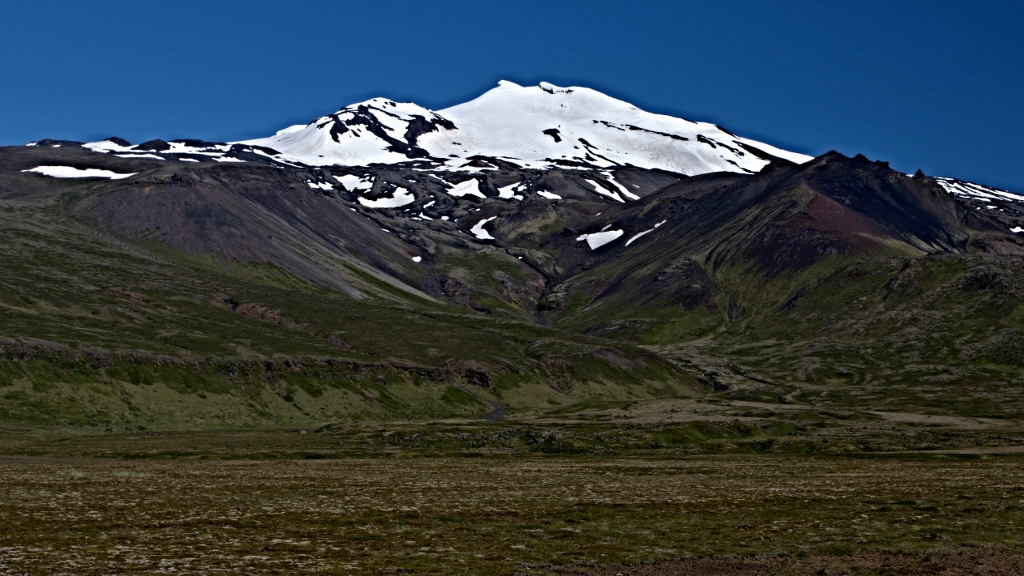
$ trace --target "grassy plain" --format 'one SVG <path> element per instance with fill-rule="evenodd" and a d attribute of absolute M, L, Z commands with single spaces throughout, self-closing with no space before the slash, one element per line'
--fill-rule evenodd
<path fill-rule="evenodd" d="M 77 434 L 46 429 L 5 431 L 0 460 L 0 573 L 95 573 L 564 574 L 810 573 L 841 568 L 860 573 L 972 573 L 997 567 L 1005 574 L 1024 568 L 1024 431 L 1011 423 L 973 419 L 912 422 L 897 414 L 784 413 L 738 402 L 727 406 L 683 400 L 596 408 L 579 416 L 511 422 L 457 420 L 328 425 L 321 428 L 179 433 Z"/>

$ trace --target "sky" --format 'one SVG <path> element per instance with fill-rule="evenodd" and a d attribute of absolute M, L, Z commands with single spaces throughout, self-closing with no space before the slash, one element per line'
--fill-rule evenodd
<path fill-rule="evenodd" d="M 588 1 L 291 1 L 178 0 L 174 2 L 33 0 L 0 4 L 0 145 L 18 145 L 45 138 L 93 141 L 116 135 L 135 143 L 151 139 L 196 138 L 223 142 L 265 136 L 289 125 L 307 122 L 352 103 L 379 96 L 439 109 L 474 98 L 505 78 L 527 86 L 544 80 L 558 85 L 591 87 L 650 111 L 717 123 L 735 133 L 813 156 L 832 150 L 888 161 L 899 170 L 955 177 L 1024 192 L 1024 34 L 1024 3 L 996 1 L 809 2 L 592 0 Z"/>

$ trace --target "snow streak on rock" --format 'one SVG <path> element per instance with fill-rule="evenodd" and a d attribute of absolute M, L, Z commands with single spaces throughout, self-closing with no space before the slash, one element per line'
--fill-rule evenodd
<path fill-rule="evenodd" d="M 1015 193 L 1005 190 L 993 188 L 952 178 L 941 177 L 937 177 L 936 180 L 947 192 L 961 197 L 986 200 L 998 200 L 1009 201 L 1019 203 L 1024 203 L 1024 195 Z"/>
<path fill-rule="evenodd" d="M 635 235 L 625 242 L 625 246 L 629 247 L 628 246 L 635 241 L 644 236 L 652 232 L 664 224 L 668 220 L 664 220 L 654 225 L 654 228 L 643 231 Z"/>

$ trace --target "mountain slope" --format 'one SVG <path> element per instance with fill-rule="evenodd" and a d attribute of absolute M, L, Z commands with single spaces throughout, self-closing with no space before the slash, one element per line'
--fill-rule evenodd
<path fill-rule="evenodd" d="M 88 144 L 51 140 L 0 150 L 0 389 L 9 419 L 45 423 L 131 422 L 143 426 L 173 426 L 176 403 L 188 407 L 188 426 L 269 425 L 330 419 L 482 416 L 497 408 L 524 415 L 711 392 L 766 402 L 826 403 L 860 393 L 878 404 L 944 410 L 933 398 L 952 398 L 964 385 L 1002 387 L 968 404 L 978 414 L 1010 414 L 1018 404 L 1000 404 L 1024 383 L 1024 288 L 1021 196 L 968 183 L 897 173 L 883 163 L 829 153 L 812 160 L 743 140 L 713 126 L 653 115 L 587 89 L 504 84 L 471 102 L 438 112 L 376 98 L 266 140 L 241 143 L 154 140 L 137 146 L 116 138 Z"/>
<path fill-rule="evenodd" d="M 264 228 L 237 225 L 236 216 L 254 220 L 268 208 L 249 186 L 264 186 L 271 176 L 211 163 L 204 174 L 188 174 L 194 184 L 190 189 L 157 174 L 138 178 L 134 189 L 101 180 L 58 179 L 10 169 L 9 156 L 0 153 L 0 327 L 0 426 L 14 423 L 103 427 L 121 430 L 291 425 L 340 420 L 484 416 L 503 404 L 521 412 L 599 400 L 620 400 L 696 394 L 701 388 L 684 370 L 637 347 L 484 314 L 422 296 L 379 279 L 387 273 L 362 264 L 377 275 L 347 270 L 359 294 L 309 281 L 286 270 L 294 261 L 258 242 L 268 229 L 285 237 L 297 219 L 286 214 L 260 222 Z M 303 185 L 291 200 L 268 204 L 284 212 L 322 195 Z M 240 245 L 249 260 L 219 258 L 214 239 Z M 348 240 L 368 253 L 378 250 L 388 257 L 391 247 L 372 237 L 359 244 L 359 227 Z M 144 161 L 103 157 L 112 171 L 123 171 L 127 162 L 145 174 Z M 142 217 L 147 210 L 166 214 L 157 231 L 131 217 Z M 310 253 L 301 272 L 325 263 Z M 63 161 L 72 161 L 82 150 L 58 151 Z M 139 239 L 139 230 L 155 234 L 159 241 Z M 325 265 L 310 281 L 334 271 Z M 181 250 L 170 247 L 176 242 L 192 242 Z M 95 221 L 102 214 L 114 222 Z"/>
<path fill-rule="evenodd" d="M 712 175 L 689 179 L 665 188 L 633 204 L 609 209 L 582 231 L 606 229 L 626 231 L 622 237 L 635 240 L 629 244 L 620 240 L 603 247 L 600 262 L 582 264 L 555 293 L 585 292 L 590 303 L 579 314 L 589 317 L 588 325 L 615 320 L 625 311 L 660 302 L 665 308 L 702 306 L 714 309 L 723 305 L 715 300 L 728 294 L 762 301 L 774 284 L 788 284 L 779 306 L 815 274 L 827 274 L 846 263 L 865 259 L 916 258 L 939 255 L 958 256 L 983 249 L 993 254 L 1024 254 L 1024 242 L 989 213 L 975 211 L 944 190 L 933 178 L 907 176 L 861 158 L 850 159 L 831 152 L 799 167 L 770 169 L 756 177 Z"/>

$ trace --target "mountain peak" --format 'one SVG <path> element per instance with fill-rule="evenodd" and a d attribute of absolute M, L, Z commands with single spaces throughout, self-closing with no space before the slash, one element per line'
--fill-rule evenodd
<path fill-rule="evenodd" d="M 475 171 L 483 169 L 473 158 L 485 157 L 527 168 L 573 168 L 606 169 L 625 167 L 659 169 L 690 175 L 722 171 L 755 174 L 776 157 L 801 164 L 811 158 L 739 137 L 715 125 L 646 112 L 630 104 L 586 87 L 560 87 L 545 81 L 536 86 L 525 86 L 503 79 L 495 87 L 474 99 L 436 112 L 413 103 L 399 103 L 380 97 L 353 104 L 300 128 L 291 127 L 270 137 L 242 142 L 280 151 L 285 159 L 310 165 L 364 165 L 430 161 L 432 168 Z"/>
<path fill-rule="evenodd" d="M 497 89 L 523 89 L 525 88 L 531 90 L 538 88 L 541 90 L 550 94 L 561 93 L 569 93 L 573 92 L 574 88 L 563 88 L 547 82 L 541 82 L 535 87 L 525 87 L 511 81 L 505 80 L 499 80 Z"/>
<path fill-rule="evenodd" d="M 545 92 L 552 94 L 559 93 L 570 93 L 574 90 L 570 88 L 562 88 L 546 82 L 541 82 L 538 87 Z"/>

